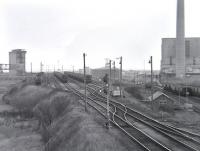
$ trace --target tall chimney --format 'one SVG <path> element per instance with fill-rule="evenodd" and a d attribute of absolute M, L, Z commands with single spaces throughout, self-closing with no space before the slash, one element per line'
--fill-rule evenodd
<path fill-rule="evenodd" d="M 185 23 L 184 19 L 185 21 L 184 14 L 184 0 L 177 0 L 177 16 L 176 33 L 176 77 L 178 77 L 180 78 L 185 76 L 185 71 L 186 73 L 185 68 Z"/>

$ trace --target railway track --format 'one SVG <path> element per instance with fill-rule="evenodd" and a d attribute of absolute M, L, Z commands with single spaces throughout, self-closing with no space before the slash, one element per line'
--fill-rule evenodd
<path fill-rule="evenodd" d="M 196 151 L 200 150 L 199 141 L 185 134 L 177 129 L 172 128 L 174 127 L 164 126 L 162 124 L 136 111 L 126 106 L 111 99 L 110 102 L 110 122 L 117 127 L 122 131 L 134 141 L 138 143 L 138 144 L 143 150 L 152 151 L 173 151 L 171 150 L 180 151 Z M 88 91 L 89 91 L 91 95 L 87 97 L 89 101 L 87 102 L 89 106 L 90 106 L 100 113 L 100 114 L 106 118 L 106 100 L 105 96 L 97 92 L 100 88 L 101 87 L 95 84 L 92 84 L 92 86 L 88 87 Z M 158 135 L 161 135 L 166 137 L 168 142 L 164 144 L 152 137 L 147 133 L 144 131 L 140 129 L 141 125 L 146 129 L 150 129 L 155 131 Z M 65 84 L 68 90 L 72 90 L 71 91 L 82 99 L 84 99 L 84 94 L 80 93 L 79 90 L 75 89 L 68 84 Z M 171 145 L 170 147 L 169 145 L 170 143 Z M 168 143 L 168 147 L 167 146 Z"/>
<path fill-rule="evenodd" d="M 117 127 L 127 135 L 133 140 L 138 143 L 138 144 L 143 150 L 148 151 L 172 151 L 166 147 L 158 142 L 157 141 L 146 134 L 144 133 L 136 127 L 133 126 L 121 117 L 120 116 L 116 114 L 116 107 L 111 107 L 110 112 L 110 122 Z M 106 106 L 101 103 L 97 100 L 91 97 L 87 97 L 90 101 L 88 104 L 106 118 Z M 69 86 L 71 85 L 66 84 L 73 92 L 81 98 L 84 99 L 84 95 L 77 90 L 71 87 Z M 123 124 L 129 126 L 127 127 L 120 126 Z"/>
<path fill-rule="evenodd" d="M 175 145 L 175 146 L 179 145 L 182 149 L 184 145 L 184 147 L 189 150 L 199 150 L 199 145 L 200 145 L 199 141 L 195 139 L 188 135 L 184 134 L 185 133 L 186 133 L 185 131 L 181 131 L 172 127 L 164 125 L 138 112 L 132 109 L 125 106 L 124 105 L 113 100 L 110 100 L 111 104 L 115 104 L 117 107 L 118 112 L 121 112 L 121 115 L 124 114 L 124 119 L 134 122 L 138 122 L 142 123 L 143 127 L 145 126 L 145 129 L 149 128 L 149 127 L 158 133 L 160 133 L 166 137 L 171 140 L 173 140 L 174 141 L 170 143 Z M 90 94 L 97 96 L 99 96 L 99 99 L 101 99 L 101 101 L 105 101 L 106 97 L 98 93 L 97 93 L 99 86 L 94 86 L 94 84 L 91 84 L 92 88 L 90 88 L 93 92 Z M 188 132 L 187 133 L 191 134 L 192 133 Z M 142 124 L 138 125 L 141 126 L 141 125 Z M 176 142 L 175 144 L 173 143 Z M 192 136 L 194 136 L 193 134 Z M 199 136 L 198 138 L 200 138 Z M 188 143 L 189 141 L 189 145 Z"/>
<path fill-rule="evenodd" d="M 180 102 L 184 102 L 183 103 L 187 102 L 185 97 L 180 96 L 180 97 L 174 94 L 172 94 L 172 93 L 165 90 L 164 89 L 164 88 L 160 86 L 156 86 L 157 89 L 158 87 L 158 90 L 162 91 L 164 94 L 168 96 L 174 100 L 180 100 L 179 104 Z M 192 101 L 193 106 L 193 110 L 198 113 L 200 113 L 200 109 L 199 102 L 200 99 L 195 97 L 189 97 L 189 100 Z M 168 124 L 168 127 L 170 127 L 176 130 L 186 134 L 192 137 L 197 138 L 199 139 L 199 143 L 200 141 L 200 135 L 195 133 L 190 132 L 179 128 L 173 127 L 175 126 L 169 126 Z"/>

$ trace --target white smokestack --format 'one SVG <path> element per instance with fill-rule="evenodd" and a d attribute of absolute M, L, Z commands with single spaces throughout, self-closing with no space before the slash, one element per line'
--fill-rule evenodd
<path fill-rule="evenodd" d="M 184 7 L 184 0 L 177 0 L 177 17 L 176 34 L 176 77 L 184 77 L 185 75 L 185 24 Z"/>

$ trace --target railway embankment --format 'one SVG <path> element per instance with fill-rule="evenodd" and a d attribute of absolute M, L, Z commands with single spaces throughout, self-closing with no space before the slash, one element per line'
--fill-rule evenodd
<path fill-rule="evenodd" d="M 138 148 L 138 145 L 133 143 L 121 132 L 114 127 L 109 130 L 105 127 L 106 120 L 93 110 L 90 107 L 85 113 L 83 100 L 81 100 L 70 92 L 66 92 L 48 87 L 32 85 L 31 84 L 21 83 L 10 89 L 3 97 L 1 104 L 10 108 L 1 112 L 1 121 L 0 140 L 4 143 L 0 143 L 1 151 L 13 150 L 18 151 L 37 151 L 41 150 L 52 151 L 67 151 L 65 150 L 74 151 L 82 151 L 86 150 L 101 151 L 107 150 L 114 151 L 126 151 Z"/>

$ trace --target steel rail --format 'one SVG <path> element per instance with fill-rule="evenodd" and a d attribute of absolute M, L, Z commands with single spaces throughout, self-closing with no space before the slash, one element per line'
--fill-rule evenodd
<path fill-rule="evenodd" d="M 179 128 L 169 125 L 166 125 L 174 129 L 183 133 L 189 134 L 189 135 L 200 138 L 200 134 L 196 134 L 192 132 L 185 130 L 183 130 Z M 169 92 L 165 90 L 164 89 L 165 88 L 161 87 L 163 90 L 163 93 L 169 97 L 170 97 L 176 100 L 177 99 L 179 99 L 178 96 L 174 96 L 173 94 L 170 95 L 171 92 Z M 157 87 L 159 88 L 158 85 Z"/>
<path fill-rule="evenodd" d="M 117 123 L 111 120 L 110 120 L 113 124 L 119 128 L 132 139 L 138 143 L 141 147 L 144 147 L 142 148 L 148 151 L 154 151 L 152 150 L 151 150 L 146 147 L 140 142 L 139 141 L 139 140 L 134 137 L 124 129 Z M 154 145 L 157 145 L 161 148 L 167 151 L 172 151 L 166 147 L 155 140 L 146 134 L 142 132 L 142 131 L 135 127 L 131 127 L 138 131 L 142 133 L 143 135 L 149 139 L 154 143 L 156 144 Z M 128 123 L 120 117 L 112 112 L 110 111 L 111 114 L 113 114 L 113 116 L 118 118 L 122 120 L 124 123 L 128 124 L 130 123 Z M 99 105 L 105 109 L 107 108 L 102 105 L 98 103 L 93 99 L 89 97 L 87 98 Z M 81 98 L 83 98 L 83 94 L 79 93 L 79 98 L 81 94 L 82 95 Z M 76 93 L 74 90 L 75 94 L 78 94 L 78 90 L 76 90 Z M 73 89 L 75 90 L 74 87 Z"/>
<path fill-rule="evenodd" d="M 127 109 L 124 105 L 119 103 L 121 106 L 125 107 L 125 112 L 123 109 L 119 108 L 123 113 L 124 111 L 124 116 L 126 120 L 127 118 L 125 117 L 125 113 L 126 114 L 132 117 L 133 118 L 137 119 L 138 120 L 144 124 L 149 126 L 159 132 L 171 139 L 180 144 L 184 146 L 189 149 L 196 151 L 196 149 L 189 145 L 178 140 L 174 137 L 173 137 L 165 132 L 166 131 L 170 132 L 172 133 L 171 131 L 167 130 L 165 129 L 167 128 L 162 128 L 157 126 L 155 127 L 152 125 L 143 120 L 140 119 L 134 116 L 129 113 L 127 113 Z M 199 144 L 200 143 L 196 140 L 185 135 L 182 135 L 181 133 L 181 136 L 188 139 L 193 141 L 194 142 Z M 177 133 L 173 132 L 173 134 L 176 134 L 177 136 Z M 180 136 L 180 134 L 178 135 Z"/>
<path fill-rule="evenodd" d="M 115 122 L 114 117 L 116 117 L 122 121 L 129 125 L 133 128 L 138 128 L 136 127 L 129 122 L 126 117 L 126 114 L 130 116 L 129 112 L 128 114 L 127 111 L 127 107 L 122 104 L 123 103 L 113 102 L 116 103 L 118 105 L 123 106 L 125 108 L 125 112 L 123 109 L 119 108 L 123 112 L 125 120 L 121 118 L 121 117 L 114 113 L 116 113 L 116 108 L 118 107 L 114 106 L 115 112 L 110 112 L 113 114 L 112 118 L 113 116 L 113 121 L 118 128 L 119 126 L 119 124 Z M 149 137 L 149 138 L 158 144 L 162 147 L 169 150 L 169 149 L 164 146 L 155 140 L 151 137 Z M 195 149 L 183 143 L 182 144 L 182 145 L 192 150 L 196 151 Z M 144 135 L 148 137 L 148 135 L 147 135 L 141 131 L 142 130 L 136 129 L 138 130 L 144 134 Z M 96 87 L 100 88 L 100 86 L 96 86 Z M 93 91 L 92 95 L 95 95 Z M 104 109 L 105 107 L 101 105 Z M 93 86 L 95 86 L 95 85 L 94 83 Z M 148 124 L 151 126 L 153 125 Z M 177 142 L 180 143 L 180 141 Z M 96 91 L 99 89 L 95 90 Z M 123 130 L 125 131 L 124 128 Z M 103 95 L 102 97 L 104 97 Z M 94 101 L 93 99 L 92 101 Z M 100 105 L 99 103 L 98 105 Z M 90 99 L 91 101 L 91 98 Z M 96 104 L 96 101 L 95 102 Z"/>
<path fill-rule="evenodd" d="M 109 113 L 113 114 L 113 120 L 115 116 L 116 117 L 122 121 L 127 124 L 131 127 L 139 132 L 149 139 L 151 140 L 149 141 L 151 141 L 163 149 L 168 151 L 172 151 L 170 149 L 163 145 L 159 142 L 150 136 L 139 129 L 133 125 L 127 120 L 122 119 L 119 115 L 115 114 L 112 112 Z M 111 104 L 113 106 L 114 106 L 115 110 L 115 112 L 117 107 L 115 105 Z M 138 142 L 139 142 L 139 140 L 135 138 Z M 119 123 L 117 126 L 119 127 Z"/>
<path fill-rule="evenodd" d="M 184 131 L 185 130 L 180 130 L 176 128 L 173 126 L 166 125 L 161 123 L 154 119 L 147 116 L 146 115 L 139 112 L 128 107 L 125 107 L 132 112 L 133 112 L 141 116 L 146 118 L 146 119 L 151 121 L 155 123 L 156 124 L 161 125 L 159 126 L 165 127 L 169 129 L 173 132 L 173 131 L 178 134 L 188 138 L 189 139 L 194 141 L 195 142 L 200 144 L 200 142 L 196 140 L 191 137 L 190 137 L 183 133 Z M 117 104 L 121 106 L 124 106 L 124 104 L 117 102 L 111 99 L 110 102 Z M 184 132 L 192 135 L 194 134 L 188 131 L 186 131 Z M 97 95 L 99 95 L 105 98 L 106 97 L 100 94 Z M 194 136 L 198 136 L 200 135 L 196 135 Z"/>

